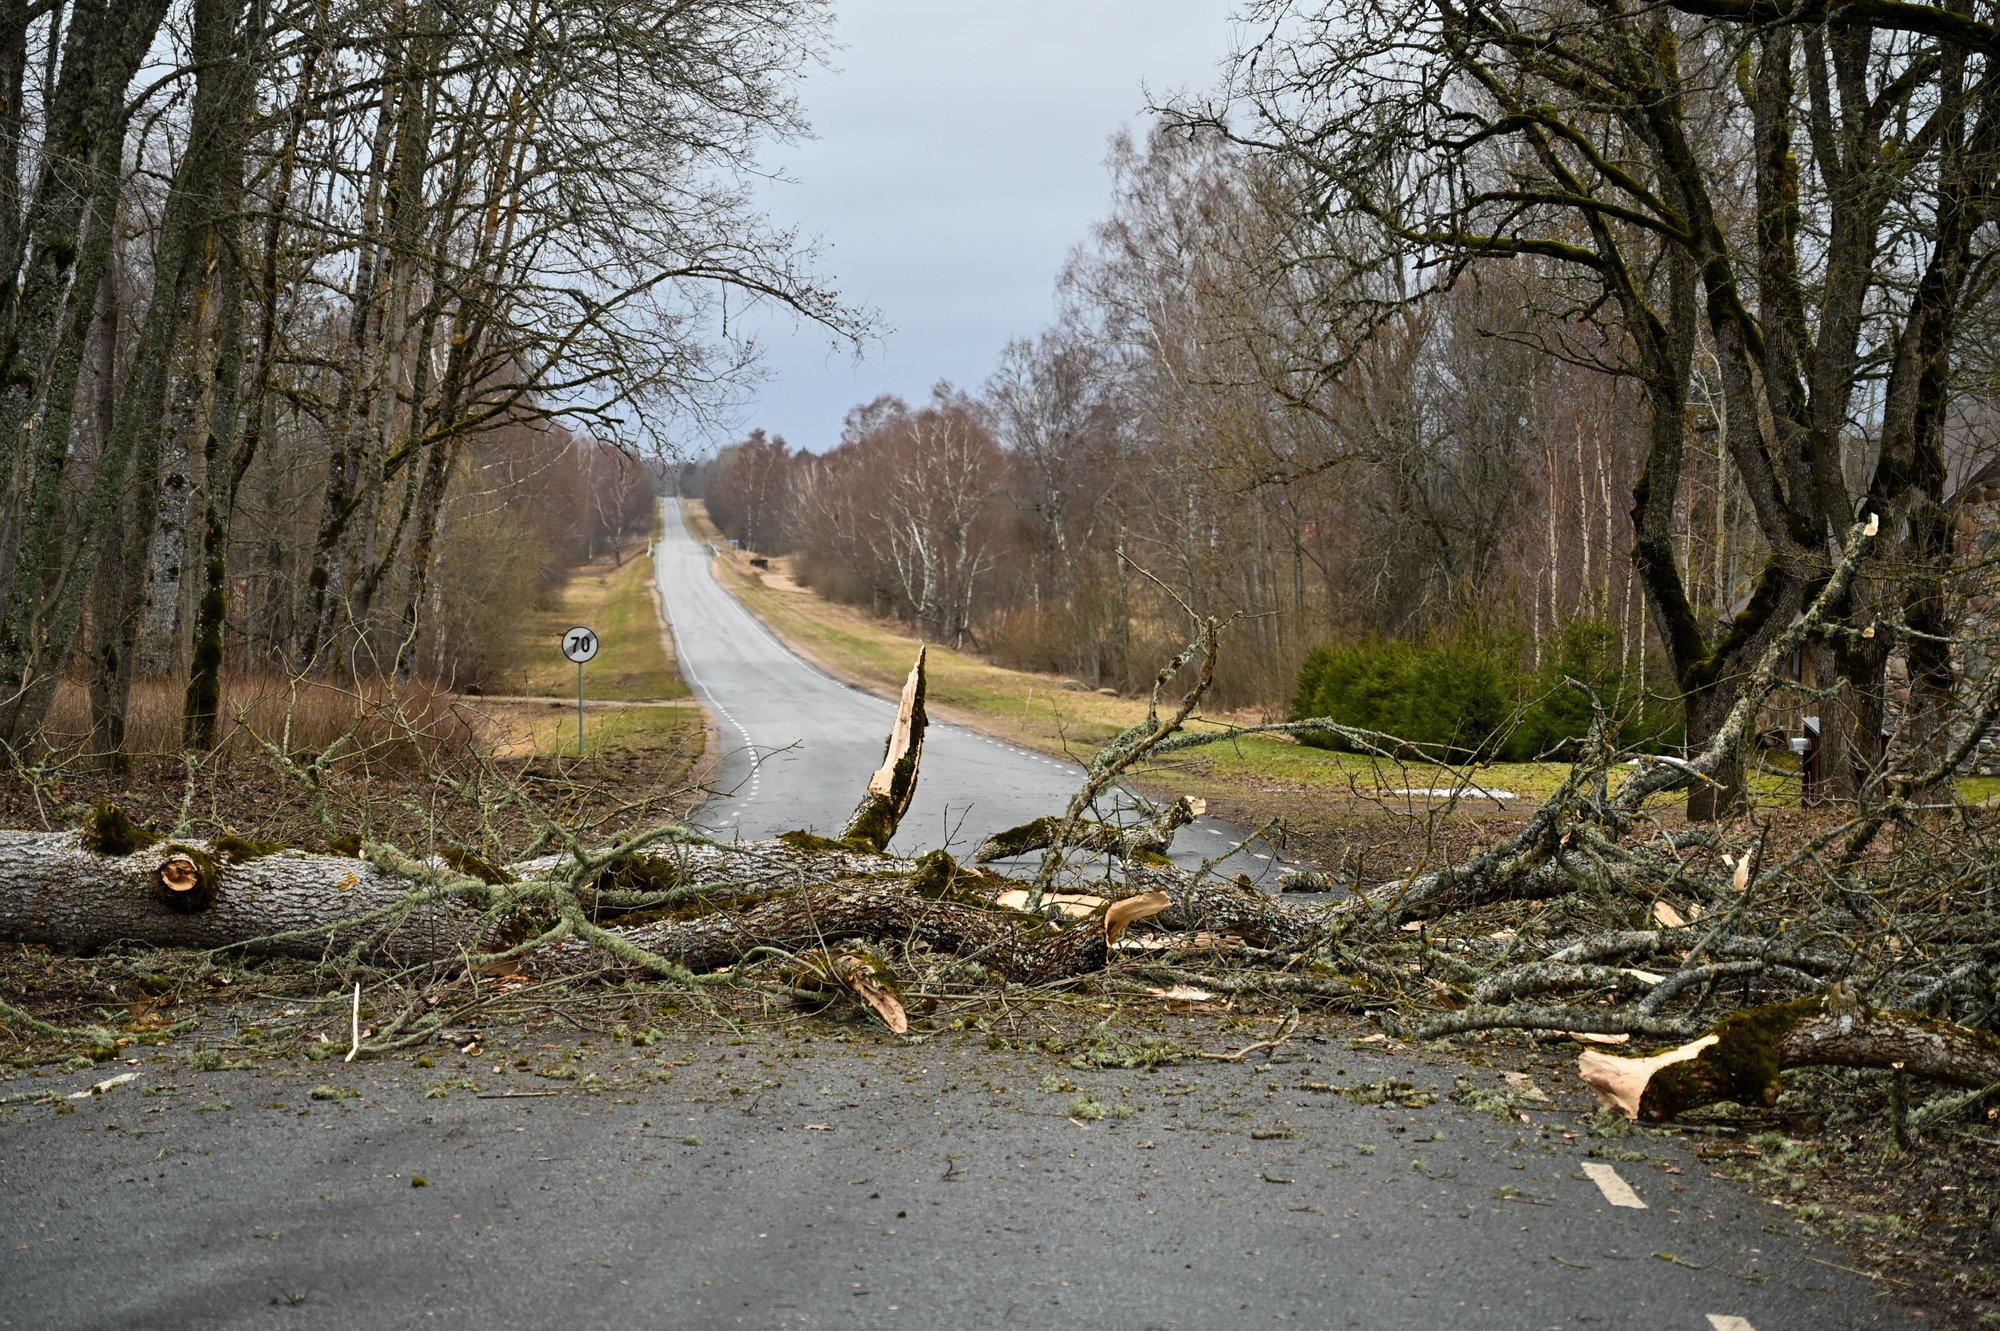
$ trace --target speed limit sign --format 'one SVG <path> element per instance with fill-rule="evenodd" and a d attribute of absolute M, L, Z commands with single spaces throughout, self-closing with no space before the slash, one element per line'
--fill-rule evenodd
<path fill-rule="evenodd" d="M 601 643 L 598 635 L 589 627 L 577 626 L 570 629 L 562 636 L 562 653 L 577 666 L 577 702 L 578 754 L 581 758 L 585 752 L 584 706 L 585 702 L 584 683 L 584 667 L 598 652 Z"/>

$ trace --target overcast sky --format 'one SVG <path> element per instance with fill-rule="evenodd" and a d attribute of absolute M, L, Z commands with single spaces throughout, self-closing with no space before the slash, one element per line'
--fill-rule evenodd
<path fill-rule="evenodd" d="M 939 377 L 975 387 L 990 373 L 1006 340 L 1040 330 L 1052 313 L 1054 280 L 1069 250 L 1105 212 L 1109 192 L 1103 166 L 1107 138 L 1120 126 L 1138 126 L 1148 96 L 1210 86 L 1229 47 L 1229 0 L 840 0 L 834 68 L 812 74 L 802 96 L 817 138 L 769 153 L 766 159 L 791 179 L 765 191 L 773 216 L 821 239 L 825 271 L 849 300 L 878 309 L 888 330 L 858 365 L 846 350 L 830 350 L 823 335 L 772 318 L 759 324 L 769 374 L 739 417 L 743 429 L 760 426 L 816 451 L 832 445 L 848 408 L 887 390 L 918 400 Z"/>

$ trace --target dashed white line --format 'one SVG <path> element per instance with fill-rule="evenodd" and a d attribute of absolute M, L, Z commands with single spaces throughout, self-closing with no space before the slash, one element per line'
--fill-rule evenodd
<path fill-rule="evenodd" d="M 1598 1162 L 1582 1162 L 1582 1170 L 1597 1186 L 1611 1206 L 1635 1209 L 1647 1209 L 1646 1205 L 1610 1164 Z"/>
<path fill-rule="evenodd" d="M 1749 1319 L 1734 1315 L 1708 1314 L 1707 1319 L 1712 1331 L 1756 1331 Z"/>

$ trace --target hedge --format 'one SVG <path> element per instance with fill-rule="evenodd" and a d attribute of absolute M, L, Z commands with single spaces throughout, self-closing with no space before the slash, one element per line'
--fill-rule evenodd
<path fill-rule="evenodd" d="M 1542 757 L 1571 757 L 1590 724 L 1589 699 L 1566 680 L 1586 682 L 1618 719 L 1618 744 L 1628 748 L 1679 744 L 1678 709 L 1666 700 L 1642 699 L 1624 675 L 1616 627 L 1599 621 L 1578 619 L 1565 625 L 1539 671 L 1527 668 L 1519 640 L 1468 634 L 1426 642 L 1367 640 L 1323 648 L 1307 656 L 1290 713 L 1295 720 L 1318 716 L 1443 749 L 1456 760 L 1526 761 Z M 1348 747 L 1330 738 L 1315 742 L 1333 748 Z"/>

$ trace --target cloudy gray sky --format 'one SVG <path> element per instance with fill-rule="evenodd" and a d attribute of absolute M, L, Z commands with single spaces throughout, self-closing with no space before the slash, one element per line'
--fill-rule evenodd
<path fill-rule="evenodd" d="M 878 309 L 888 330 L 859 364 L 820 335 L 772 318 L 758 324 L 769 373 L 738 417 L 816 451 L 832 445 L 847 408 L 886 390 L 919 399 L 939 377 L 975 386 L 990 372 L 1006 340 L 1038 330 L 1051 316 L 1054 280 L 1069 250 L 1105 211 L 1108 194 L 1103 162 L 1107 138 L 1122 125 L 1137 125 L 1148 96 L 1211 85 L 1230 43 L 1229 0 L 840 0 L 834 68 L 812 74 L 802 96 L 817 138 L 767 155 L 788 178 L 765 191 L 772 215 L 820 239 L 825 270 L 850 300 Z"/>

